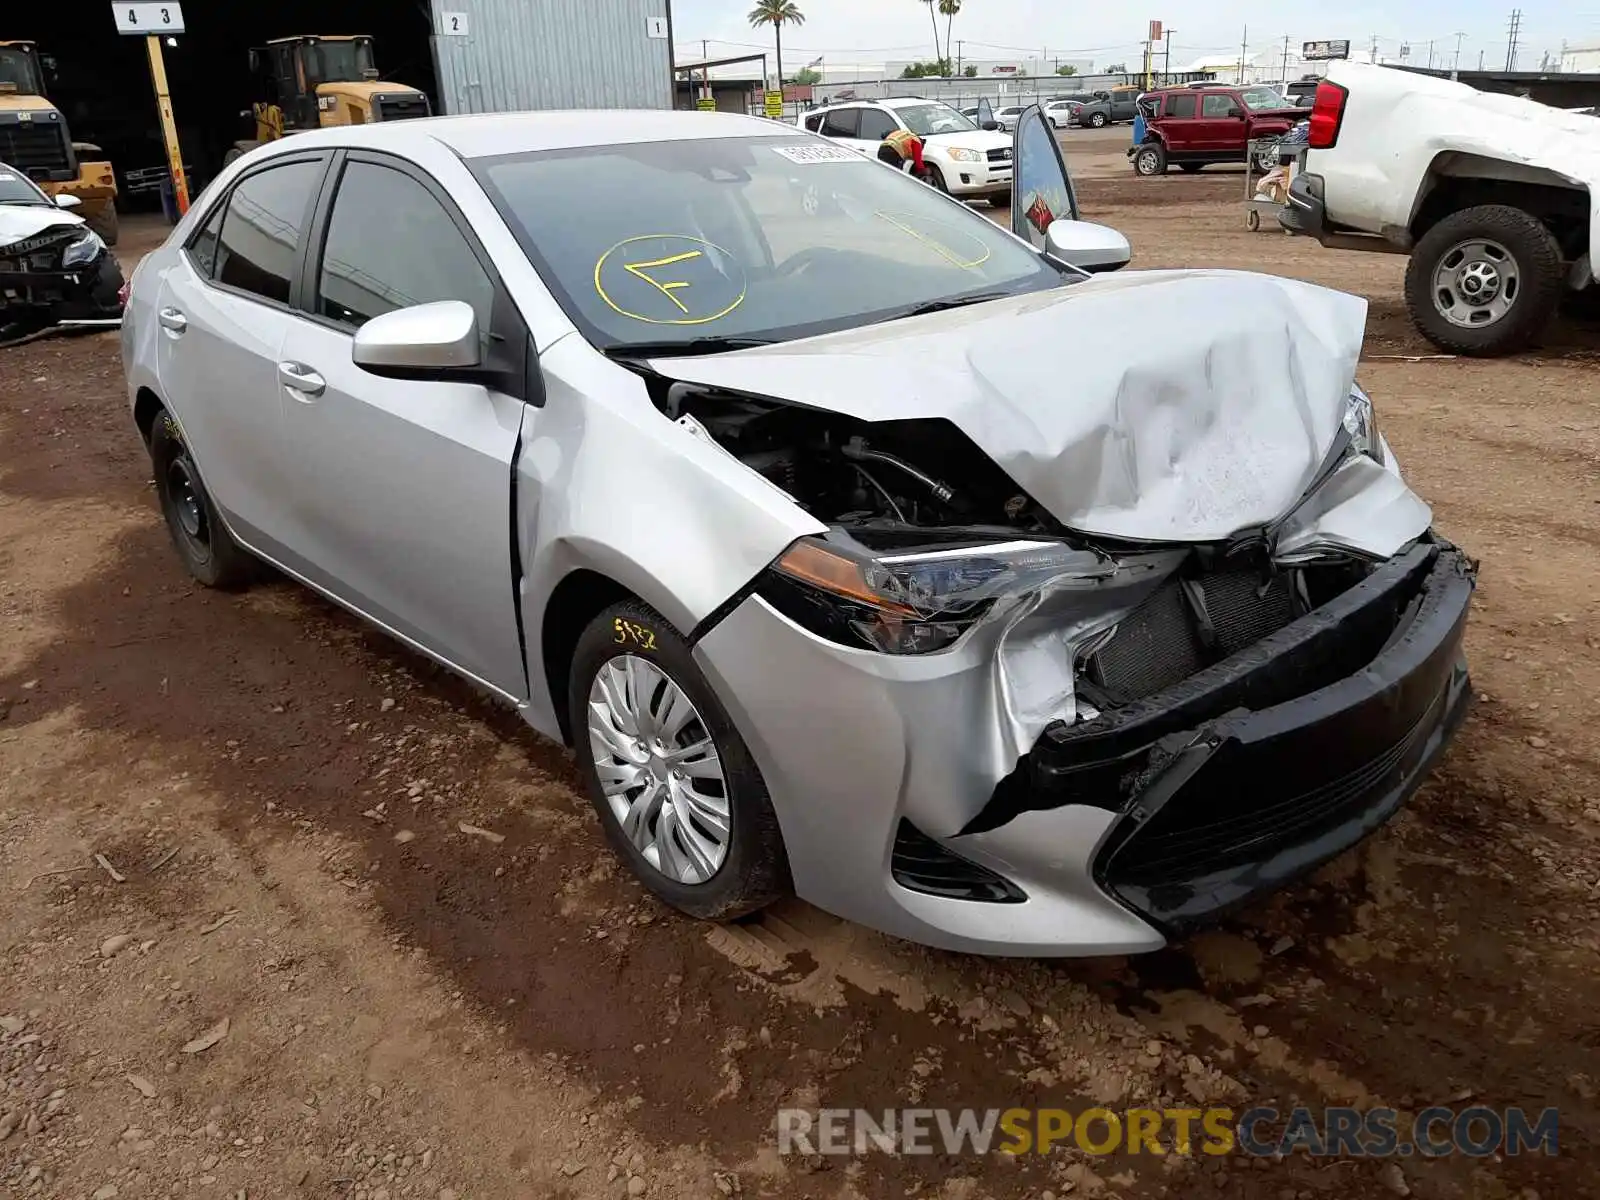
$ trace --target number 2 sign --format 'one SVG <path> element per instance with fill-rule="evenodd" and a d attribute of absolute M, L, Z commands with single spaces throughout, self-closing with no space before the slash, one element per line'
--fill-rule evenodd
<path fill-rule="evenodd" d="M 446 36 L 467 36 L 469 32 L 468 14 L 464 12 L 442 12 L 440 16 L 440 23 L 439 34 Z"/>
<path fill-rule="evenodd" d="M 173 35 L 185 32 L 183 13 L 179 3 L 162 0 L 155 2 L 133 2 L 124 1 L 111 4 L 119 32 L 128 35 Z"/>

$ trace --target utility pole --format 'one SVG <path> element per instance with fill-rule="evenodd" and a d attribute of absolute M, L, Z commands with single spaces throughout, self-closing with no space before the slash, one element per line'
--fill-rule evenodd
<path fill-rule="evenodd" d="M 1508 44 L 1505 70 L 1509 72 L 1515 69 L 1518 39 L 1522 16 L 1521 9 L 1514 9 L 1511 15 L 1508 26 Z"/>
<path fill-rule="evenodd" d="M 1238 86 L 1244 86 L 1245 63 L 1247 55 L 1248 41 L 1248 26 L 1244 25 L 1241 47 L 1241 55 L 1237 82 Z"/>
<path fill-rule="evenodd" d="M 1376 34 L 1372 34 L 1370 41 L 1369 63 L 1376 65 L 1378 54 L 1378 38 Z"/>
<path fill-rule="evenodd" d="M 1454 80 L 1458 78 L 1459 70 L 1459 62 L 1463 40 L 1465 36 L 1465 32 L 1458 32 L 1455 34 L 1456 40 L 1456 47 L 1452 65 L 1451 78 Z"/>
<path fill-rule="evenodd" d="M 1480 54 L 1478 68 L 1480 72 L 1484 70 L 1484 51 L 1480 50 Z"/>
<path fill-rule="evenodd" d="M 962 62 L 964 47 L 964 40 L 957 39 L 957 54 L 956 73 L 959 78 L 963 75 Z"/>
<path fill-rule="evenodd" d="M 1287 63 L 1289 54 L 1290 40 L 1290 36 L 1285 34 L 1283 57 L 1281 71 L 1281 78 L 1286 85 L 1289 82 L 1287 78 Z"/>
<path fill-rule="evenodd" d="M 1165 32 L 1164 66 L 1163 71 L 1165 76 L 1164 85 L 1170 86 L 1171 82 L 1170 61 L 1172 31 L 1169 27 Z"/>
<path fill-rule="evenodd" d="M 1434 57 L 1434 41 L 1430 40 L 1428 44 L 1428 57 L 1427 68 L 1431 71 Z"/>

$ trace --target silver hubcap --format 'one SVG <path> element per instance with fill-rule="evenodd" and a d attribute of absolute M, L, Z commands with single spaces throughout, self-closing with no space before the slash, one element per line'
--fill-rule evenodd
<path fill-rule="evenodd" d="M 701 884 L 711 879 L 725 862 L 731 838 L 729 796 L 717 750 L 697 709 L 682 689 L 653 662 L 628 653 L 609 660 L 598 673 L 590 689 L 588 727 L 592 754 L 604 795 L 622 830 L 647 861 L 664 876 L 682 884 Z"/>
<path fill-rule="evenodd" d="M 1156 173 L 1157 163 L 1157 157 L 1153 151 L 1145 151 L 1139 157 L 1139 164 L 1141 173 L 1152 174 Z"/>
<path fill-rule="evenodd" d="M 1481 327 L 1495 323 L 1507 314 L 1517 299 L 1520 279 L 1515 260 L 1502 244 L 1484 239 L 1475 239 L 1456 244 L 1440 259 L 1433 276 L 1433 295 L 1436 311 L 1452 324 L 1464 327 Z"/>

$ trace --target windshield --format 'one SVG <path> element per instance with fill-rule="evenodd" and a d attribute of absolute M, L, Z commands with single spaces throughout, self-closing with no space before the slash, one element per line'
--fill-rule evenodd
<path fill-rule="evenodd" d="M 305 50 L 305 66 L 308 83 L 312 85 L 331 82 L 359 82 L 366 78 L 366 71 L 375 67 L 370 42 L 361 41 L 323 41 L 307 46 Z"/>
<path fill-rule="evenodd" d="M 468 163 L 563 307 L 596 346 L 611 350 L 703 339 L 787 340 L 903 316 L 927 305 L 1048 289 L 1079 276 L 1054 266 L 987 220 L 912 178 L 850 150 L 801 133 L 770 137 L 645 143 L 501 156 Z M 583 196 L 582 203 L 551 203 L 555 196 Z"/>
<path fill-rule="evenodd" d="M 18 95 L 43 95 L 43 89 L 31 51 L 18 47 L 0 47 L 0 89 L 11 91 L 4 85 L 11 84 Z"/>
<path fill-rule="evenodd" d="M 1254 87 L 1241 90 L 1240 96 L 1246 107 L 1253 110 L 1272 109 L 1294 107 L 1280 94 L 1270 87 Z"/>
<path fill-rule="evenodd" d="M 0 162 L 0 204 L 15 205 L 19 204 L 53 206 L 52 202 L 29 180 L 4 164 Z"/>
<path fill-rule="evenodd" d="M 923 137 L 931 135 L 976 131 L 977 126 L 959 111 L 941 103 L 928 103 L 895 108 L 895 114 L 911 132 Z"/>

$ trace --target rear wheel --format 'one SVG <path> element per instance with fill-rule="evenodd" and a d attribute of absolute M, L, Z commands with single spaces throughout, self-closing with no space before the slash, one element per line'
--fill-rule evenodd
<path fill-rule="evenodd" d="M 1430 341 L 1443 350 L 1474 356 L 1497 356 L 1524 349 L 1542 333 L 1557 308 L 1566 285 L 1560 248 L 1548 229 L 1529 212 L 1503 205 L 1484 205 L 1453 213 L 1428 230 L 1413 248 L 1407 268 L 1405 290 L 1407 306 L 1415 324 Z"/>
<path fill-rule="evenodd" d="M 210 498 L 178 425 L 164 409 L 155 415 L 149 446 L 158 498 L 173 544 L 190 575 L 205 586 L 225 589 L 238 587 L 251 580 L 256 562 L 231 538 Z"/>
<path fill-rule="evenodd" d="M 1165 173 L 1167 169 L 1167 155 L 1163 144 L 1159 142 L 1148 142 L 1140 146 L 1134 157 L 1134 168 L 1137 174 L 1143 176 L 1157 176 Z"/>
<path fill-rule="evenodd" d="M 646 887 L 671 906 L 700 919 L 728 920 L 764 907 L 790 891 L 789 868 L 778 823 L 765 785 L 748 749 L 677 631 L 650 607 L 636 600 L 610 605 L 584 630 L 574 654 L 567 702 L 576 756 L 592 802 L 611 844 Z"/>

